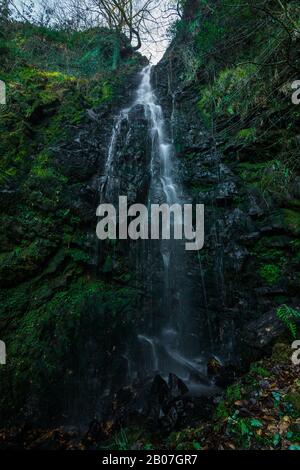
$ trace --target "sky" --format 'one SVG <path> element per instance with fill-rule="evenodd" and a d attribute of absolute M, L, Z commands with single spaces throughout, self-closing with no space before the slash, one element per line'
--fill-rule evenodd
<path fill-rule="evenodd" d="M 166 14 L 165 10 L 167 2 L 166 0 L 158 0 L 155 8 L 152 12 L 152 16 L 156 19 L 156 24 L 151 24 L 151 33 L 152 37 L 145 37 L 143 41 L 143 45 L 140 52 L 148 57 L 153 64 L 157 63 L 163 56 L 170 42 L 170 38 L 168 34 L 168 30 L 173 22 L 177 19 L 177 15 L 173 14 L 170 16 Z"/>
<path fill-rule="evenodd" d="M 148 58 L 152 64 L 157 64 L 162 58 L 170 42 L 168 38 L 166 38 L 164 32 L 160 32 L 162 33 L 158 36 L 158 43 L 153 43 L 150 39 L 149 41 L 145 41 L 141 49 L 140 50 L 141 54 L 142 54 L 148 57 Z"/>
<path fill-rule="evenodd" d="M 151 19 L 146 26 L 151 30 L 149 34 L 143 35 L 142 40 L 143 45 L 140 51 L 143 55 L 146 55 L 151 62 L 155 64 L 161 59 L 168 46 L 170 39 L 168 36 L 168 30 L 171 25 L 177 18 L 175 10 L 166 14 L 166 9 L 170 2 L 170 0 L 153 0 L 153 7 L 151 11 Z M 33 4 L 35 13 L 38 14 L 39 10 L 40 0 L 14 0 L 16 7 L 22 12 L 22 6 Z M 51 5 L 51 0 L 47 3 Z M 68 0 L 65 0 L 66 3 Z"/>

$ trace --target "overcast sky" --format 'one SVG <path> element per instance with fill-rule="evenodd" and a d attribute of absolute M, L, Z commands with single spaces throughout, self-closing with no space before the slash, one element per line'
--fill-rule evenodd
<path fill-rule="evenodd" d="M 165 12 L 167 1 L 165 0 L 158 1 L 155 10 L 151 13 L 156 20 L 156 25 L 152 24 L 151 31 L 152 37 L 144 37 L 143 45 L 141 51 L 144 54 L 152 61 L 150 62 L 157 63 L 161 59 L 168 46 L 170 39 L 167 33 L 171 25 L 177 18 L 175 15 L 168 16 Z"/>
<path fill-rule="evenodd" d="M 157 63 L 162 57 L 169 43 L 167 32 L 172 22 L 176 20 L 175 14 L 165 14 L 166 7 L 169 5 L 170 0 L 153 0 L 156 6 L 151 10 L 152 19 L 149 23 L 150 34 L 146 35 L 143 35 L 142 39 L 143 45 L 140 52 L 148 57 L 152 63 Z M 36 15 L 38 15 L 39 10 L 40 0 L 17 0 L 13 0 L 16 7 L 21 11 L 27 6 L 33 3 Z M 57 0 L 49 0 L 46 4 L 51 5 L 53 1 L 57 3 Z M 61 4 L 67 1 L 69 0 L 61 0 Z"/>

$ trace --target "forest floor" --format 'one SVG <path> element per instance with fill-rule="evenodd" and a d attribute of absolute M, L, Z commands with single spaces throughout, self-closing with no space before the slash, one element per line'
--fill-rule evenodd
<path fill-rule="evenodd" d="M 130 449 L 143 450 L 159 449 L 164 450 L 221 450 L 252 449 L 261 450 L 265 449 L 300 450 L 300 366 L 294 365 L 291 360 L 291 350 L 289 344 L 277 343 L 274 348 L 272 356 L 253 364 L 249 372 L 225 390 L 223 397 L 219 400 L 211 419 L 204 421 L 200 420 L 196 426 L 194 421 L 191 427 L 179 428 L 168 434 L 160 432 L 152 432 L 139 426 L 133 425 L 115 432 L 106 440 L 92 438 L 89 434 L 83 436 L 75 429 L 68 428 L 46 429 L 15 428 L 0 431 L 0 449 L 18 449 L 39 450 L 43 449 L 62 450 L 82 450 L 95 449 L 126 450 Z"/>

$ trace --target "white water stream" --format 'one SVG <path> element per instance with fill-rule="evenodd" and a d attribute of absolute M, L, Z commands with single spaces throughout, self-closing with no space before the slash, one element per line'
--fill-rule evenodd
<path fill-rule="evenodd" d="M 130 113 L 137 106 L 142 106 L 149 124 L 148 128 L 151 135 L 152 146 L 151 153 L 151 180 L 149 198 L 149 203 L 153 202 L 151 199 L 154 193 L 160 200 L 155 202 L 171 204 L 180 203 L 180 189 L 175 180 L 173 135 L 169 136 L 162 108 L 159 104 L 151 84 L 152 65 L 148 65 L 140 73 L 141 79 L 137 90 L 135 99 L 130 107 L 122 109 L 116 119 L 111 138 L 105 170 L 105 181 L 102 189 L 108 198 L 115 183 L 114 178 L 115 150 L 117 141 L 122 128 L 122 122 L 130 120 Z M 175 294 L 178 300 L 184 295 L 179 282 L 174 282 L 177 266 L 181 261 L 179 253 L 182 248 L 179 242 L 174 244 L 174 240 L 161 240 L 160 245 L 160 251 L 162 259 L 164 272 L 162 282 L 164 282 L 163 290 L 164 294 L 163 308 L 168 317 L 164 324 L 159 325 L 159 330 L 153 338 L 143 334 L 138 334 L 138 339 L 150 356 L 146 362 L 151 364 L 149 372 L 159 371 L 163 374 L 170 372 L 175 373 L 188 381 L 191 376 L 196 377 L 198 372 L 198 378 L 203 387 L 206 381 L 201 363 L 193 358 L 187 358 L 180 347 L 180 337 L 184 323 L 189 320 L 182 314 L 178 321 L 178 314 L 175 322 L 172 316 L 174 314 L 172 300 Z M 173 106 L 172 119 L 174 115 L 174 97 Z M 130 121 L 127 132 L 130 133 Z"/>

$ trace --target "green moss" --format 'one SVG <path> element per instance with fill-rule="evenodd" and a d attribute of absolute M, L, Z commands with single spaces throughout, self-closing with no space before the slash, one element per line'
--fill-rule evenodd
<path fill-rule="evenodd" d="M 300 236 L 300 212 L 288 209 L 284 209 L 283 214 L 285 223 L 287 228 L 290 232 L 296 236 Z"/>
<path fill-rule="evenodd" d="M 113 261 L 111 256 L 109 254 L 105 259 L 103 267 L 103 272 L 106 274 L 111 273 L 113 269 Z"/>
<path fill-rule="evenodd" d="M 288 264 L 288 261 L 286 248 L 288 245 L 289 241 L 279 237 L 264 237 L 255 245 L 251 253 L 255 258 L 256 263 L 259 267 L 258 271 L 259 275 L 267 285 L 272 286 L 278 283 L 286 269 Z"/>
<path fill-rule="evenodd" d="M 26 246 L 21 246 L 15 247 L 13 251 L 8 253 L 4 253 L 0 255 L 0 279 L 5 282 L 16 279 L 21 279 L 28 274 L 37 270 L 44 262 L 51 253 L 52 253 L 56 246 L 53 242 L 45 239 L 37 239 Z"/>
<path fill-rule="evenodd" d="M 119 345 L 122 339 L 116 339 L 120 334 L 123 338 L 130 335 L 138 293 L 135 289 L 125 288 L 116 288 L 101 281 L 92 281 L 86 278 L 79 278 L 64 289 L 58 284 L 58 290 L 53 290 L 54 286 L 37 283 L 35 290 L 32 283 L 32 293 L 28 289 L 20 289 L 17 301 L 16 292 L 10 298 L 10 305 L 7 304 L 0 315 L 0 324 L 5 319 L 8 312 L 16 307 L 20 310 L 27 304 L 27 308 L 21 316 L 15 316 L 14 322 L 2 337 L 6 341 L 10 366 L 1 372 L 1 380 L 14 388 L 14 395 L 9 401 L 5 392 L 0 401 L 0 410 L 6 415 L 24 404 L 29 394 L 38 391 L 40 397 L 49 397 L 53 393 L 59 402 L 59 388 L 63 386 L 63 374 L 76 374 L 76 361 L 82 362 L 86 346 L 85 342 L 94 338 L 99 346 L 99 366 L 106 361 L 105 354 L 106 348 L 111 349 L 117 340 Z M 60 386 L 55 391 L 58 381 Z"/>
<path fill-rule="evenodd" d="M 241 396 L 241 393 L 240 384 L 235 384 L 227 388 L 227 394 L 226 392 L 227 399 L 231 402 L 233 402 L 237 400 L 240 400 Z"/>
<path fill-rule="evenodd" d="M 245 182 L 250 183 L 255 183 L 258 188 L 260 185 L 261 177 L 262 173 L 266 167 L 266 163 L 258 163 L 254 161 L 255 162 L 246 162 L 240 163 L 237 167 L 237 172 L 238 174 Z"/>
<path fill-rule="evenodd" d="M 67 253 L 74 261 L 79 262 L 89 262 L 90 260 L 90 256 L 85 252 L 82 250 L 73 248 L 71 249 L 66 250 Z"/>
<path fill-rule="evenodd" d="M 274 285 L 280 280 L 281 276 L 281 270 L 278 265 L 270 264 L 266 264 L 259 269 L 259 274 L 264 281 L 270 286 Z"/>
<path fill-rule="evenodd" d="M 237 134 L 237 140 L 238 140 L 244 143 L 252 143 L 255 141 L 256 135 L 256 129 L 254 128 L 247 128 L 245 129 L 241 129 Z"/>
<path fill-rule="evenodd" d="M 290 344 L 286 344 L 281 342 L 277 342 L 274 346 L 272 352 L 272 357 L 276 362 L 281 363 L 285 363 L 290 361 L 291 359 L 291 351 Z"/>
<path fill-rule="evenodd" d="M 202 97 L 199 103 L 199 107 L 205 118 L 209 118 L 211 115 L 211 110 L 214 109 L 214 112 L 221 116 L 231 117 L 236 114 L 243 116 L 247 114 L 252 105 L 252 97 L 248 99 L 248 94 L 249 88 L 255 67 L 252 65 L 246 65 L 242 66 L 238 66 L 235 68 L 222 70 L 211 87 L 205 88 L 202 92 Z M 243 137 L 246 132 L 241 131 Z M 253 138 L 253 130 L 252 133 L 251 137 Z M 249 131 L 247 131 L 249 136 Z"/>
<path fill-rule="evenodd" d="M 256 376 L 263 377 L 268 377 L 270 374 L 268 370 L 263 367 L 258 363 L 253 363 L 250 368 L 250 372 L 256 375 Z"/>
<path fill-rule="evenodd" d="M 86 243 L 86 227 L 69 206 L 68 195 L 70 191 L 68 178 L 62 174 L 57 162 L 57 150 L 62 144 L 71 143 L 89 108 L 111 102 L 117 97 L 128 76 L 136 73 L 140 57 L 134 54 L 121 59 L 119 70 L 113 72 L 111 66 L 112 35 L 106 30 L 98 29 L 82 32 L 62 32 L 10 22 L 6 40 L 9 52 L 1 64 L 1 76 L 8 84 L 8 104 L 0 109 L 0 183 L 17 189 L 15 201 L 2 207 L 0 216 L 1 230 L 0 278 L 3 288 L 0 294 L 0 337 L 7 343 L 8 365 L 0 370 L 1 391 L 0 404 L 1 418 L 8 419 L 17 414 L 33 396 L 42 400 L 38 408 L 45 413 L 53 404 L 55 413 L 73 379 L 77 383 L 84 380 L 86 365 L 89 361 L 87 348 L 92 343 L 97 345 L 94 359 L 102 370 L 109 367 L 109 358 L 117 343 L 121 349 L 126 337 L 130 337 L 140 293 L 129 286 L 131 278 L 127 267 L 122 265 L 116 273 L 122 281 L 106 282 L 94 279 L 90 266 L 90 249 Z M 110 245 L 107 249 L 107 259 L 112 249 Z"/>
<path fill-rule="evenodd" d="M 292 405 L 298 416 L 300 415 L 300 391 L 296 391 L 289 393 L 286 397 L 286 401 L 290 403 Z"/>
<path fill-rule="evenodd" d="M 185 450 L 200 450 L 203 439 L 202 436 L 202 431 L 201 427 L 197 428 L 187 428 L 176 432 L 172 432 L 167 439 L 166 446 L 168 449 Z"/>
<path fill-rule="evenodd" d="M 219 419 L 222 420 L 228 418 L 228 417 L 230 413 L 228 409 L 228 404 L 226 404 L 225 400 L 221 400 L 218 404 L 214 414 L 215 419 Z"/>

